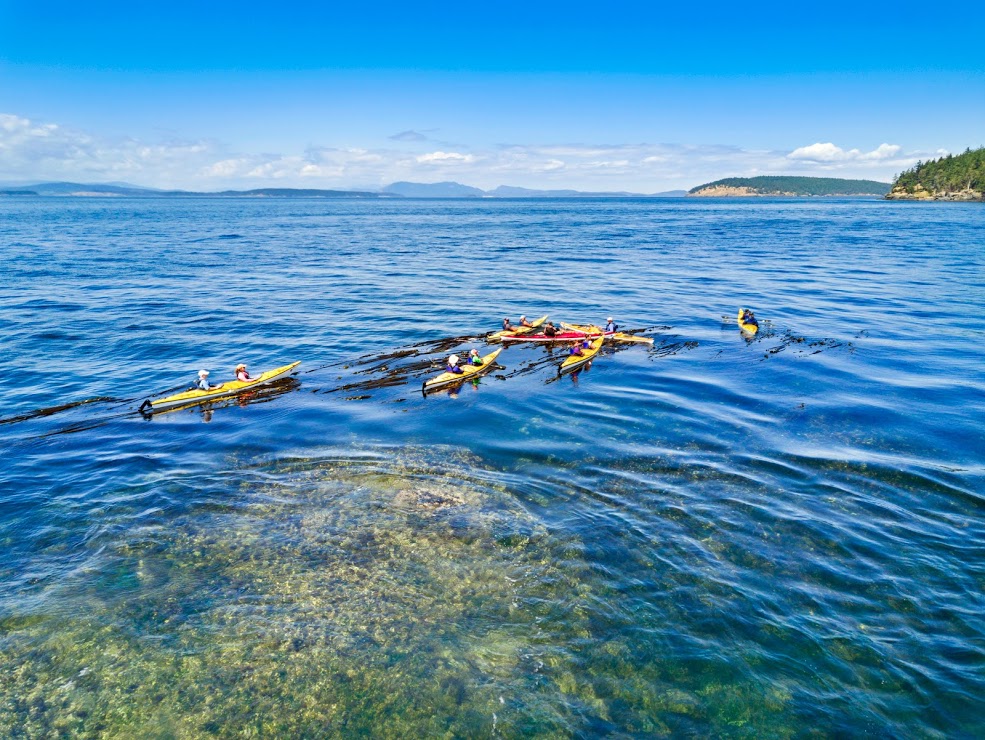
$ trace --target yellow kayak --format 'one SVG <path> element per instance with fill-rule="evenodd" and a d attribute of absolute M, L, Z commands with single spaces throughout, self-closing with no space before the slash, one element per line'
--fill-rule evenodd
<path fill-rule="evenodd" d="M 742 330 L 751 334 L 756 334 L 758 330 L 758 324 L 745 323 L 741 320 L 745 309 L 740 308 L 738 312 L 737 323 Z"/>
<path fill-rule="evenodd" d="M 628 334 L 623 332 L 616 332 L 605 336 L 611 341 L 615 341 L 631 343 L 642 343 L 653 344 L 654 338 Z M 597 332 L 599 328 L 580 325 L 573 325 L 562 322 L 561 327 L 569 331 L 575 331 L 590 335 Z"/>
<path fill-rule="evenodd" d="M 511 337 L 528 333 L 540 326 L 547 320 L 548 316 L 547 314 L 533 321 L 529 327 L 522 326 L 516 327 L 514 331 L 506 331 L 502 330 L 492 333 L 487 337 L 488 341 L 499 341 L 504 337 Z"/>
<path fill-rule="evenodd" d="M 244 391 L 285 376 L 301 363 L 299 361 L 266 372 L 248 381 L 235 380 L 223 383 L 219 387 L 208 390 L 194 389 L 186 391 L 157 400 L 146 399 L 139 408 L 140 412 L 147 414 L 188 405 L 193 405 L 225 397 L 233 396 Z"/>
<path fill-rule="evenodd" d="M 559 375 L 575 371 L 579 369 L 594 358 L 601 348 L 605 338 L 604 336 L 599 336 L 593 340 L 589 348 L 583 349 L 581 355 L 570 355 L 564 361 L 559 368 Z"/>
<path fill-rule="evenodd" d="M 500 348 L 482 357 L 482 365 L 461 365 L 462 373 L 445 372 L 430 380 L 423 382 L 422 391 L 425 395 L 429 392 L 445 387 L 450 386 L 481 375 L 489 371 L 495 364 L 495 360 L 504 348 Z"/>

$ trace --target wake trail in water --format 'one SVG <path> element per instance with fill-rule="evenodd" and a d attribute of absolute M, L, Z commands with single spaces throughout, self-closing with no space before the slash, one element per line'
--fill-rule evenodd
<path fill-rule="evenodd" d="M 749 345 L 758 342 L 776 342 L 771 346 L 765 348 L 761 362 L 790 349 L 798 356 L 809 356 L 818 354 L 827 350 L 844 349 L 853 354 L 857 348 L 855 342 L 828 337 L 809 337 L 800 335 L 789 329 L 774 328 L 774 322 L 768 319 L 758 319 L 761 329 L 754 335 L 742 335 Z M 737 318 L 722 315 L 722 324 L 737 325 Z M 867 330 L 860 330 L 854 335 L 854 339 L 861 339 L 868 335 Z M 721 351 L 715 355 L 720 357 Z"/>
<path fill-rule="evenodd" d="M 381 391 L 403 387 L 415 393 L 388 400 L 400 402 L 415 394 L 419 383 L 444 368 L 444 355 L 450 352 L 465 353 L 467 345 L 486 340 L 487 335 L 462 335 L 418 342 L 379 353 L 368 353 L 357 357 L 319 365 L 294 374 L 305 375 L 335 368 L 346 369 L 348 377 L 339 376 L 339 384 L 310 388 L 313 394 L 344 394 L 343 401 L 359 401 L 372 399 Z M 146 415 L 133 408 L 123 412 L 80 420 L 57 429 L 42 433 L 34 438 L 80 432 L 99 427 L 117 419 L 135 416 L 147 418 L 169 412 L 199 408 L 205 413 L 236 404 L 241 406 L 267 402 L 300 386 L 300 381 L 290 378 L 244 392 L 237 396 Z M 545 343 L 543 353 L 514 365 L 495 364 L 493 379 L 504 380 L 532 376 L 561 363 L 567 355 L 565 348 L 568 342 Z M 95 398 L 41 409 L 5 419 L 0 419 L 0 424 L 10 424 L 50 416 L 93 404 L 118 404 L 106 410 L 114 410 L 137 400 L 109 397 Z M 698 348 L 698 342 L 667 337 L 658 344 L 647 349 L 647 356 L 650 361 L 676 355 Z M 774 354 L 792 345 L 806 343 L 808 347 L 825 347 L 836 346 L 825 340 L 811 342 L 790 334 L 778 347 L 771 350 Z M 600 358 L 635 347 L 635 343 L 606 343 Z M 670 330 L 671 326 L 656 325 L 628 331 L 635 335 Z M 187 389 L 189 384 L 184 383 L 149 397 L 159 397 Z M 552 373 L 545 383 L 556 382 L 556 376 Z"/>
<path fill-rule="evenodd" d="M 125 402 L 127 399 L 120 399 L 112 397 L 104 397 L 100 396 L 50 407 L 46 407 L 22 414 L 5 418 L 0 418 L 0 425 L 7 424 L 11 424 L 54 415 L 66 411 L 84 406 L 105 403 L 114 403 Z"/>

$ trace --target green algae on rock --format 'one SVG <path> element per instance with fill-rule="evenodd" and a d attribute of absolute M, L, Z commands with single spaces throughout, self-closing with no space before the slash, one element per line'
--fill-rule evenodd
<path fill-rule="evenodd" d="M 57 591 L 58 609 L 6 617 L 0 652 L 0 730 L 4 735 L 105 737 L 438 736 L 573 736 L 615 727 L 638 733 L 666 735 L 675 727 L 766 727 L 788 704 L 783 694 L 750 684 L 719 684 L 654 652 L 646 636 L 606 612 L 621 597 L 584 556 L 584 544 L 550 531 L 473 456 L 459 451 L 410 450 L 395 455 L 286 460 L 256 469 L 230 495 L 229 505 L 191 512 L 154 531 L 119 536 L 94 572 L 83 573 Z M 724 697 L 735 710 L 713 710 Z"/>

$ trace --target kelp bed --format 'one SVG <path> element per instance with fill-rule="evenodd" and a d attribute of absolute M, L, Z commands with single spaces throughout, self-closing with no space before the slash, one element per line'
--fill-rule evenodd
<path fill-rule="evenodd" d="M 791 698 L 781 685 L 760 690 L 755 682 L 729 682 L 660 655 L 661 631 L 653 625 L 639 629 L 606 614 L 620 598 L 619 585 L 598 577 L 578 540 L 547 528 L 467 453 L 443 450 L 438 453 L 406 451 L 400 459 L 293 459 L 230 476 L 241 481 L 222 504 L 213 501 L 158 527 L 124 535 L 91 558 L 87 567 L 40 598 L 32 613 L 3 614 L 0 628 L 0 735 L 6 737 L 382 737 L 571 736 L 598 734 L 665 735 L 680 731 L 782 736 L 794 734 L 775 721 Z"/>

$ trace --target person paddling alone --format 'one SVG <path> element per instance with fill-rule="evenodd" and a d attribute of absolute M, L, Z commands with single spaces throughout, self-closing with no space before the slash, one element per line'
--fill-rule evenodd
<path fill-rule="evenodd" d="M 210 385 L 208 378 L 209 374 L 209 370 L 201 369 L 198 374 L 198 381 L 195 388 L 206 391 L 222 388 L 222 384 L 214 385 Z"/>
<path fill-rule="evenodd" d="M 612 317 L 608 317 L 606 325 L 604 329 L 605 333 L 613 333 L 618 331 L 618 326 L 614 321 Z"/>
<path fill-rule="evenodd" d="M 744 309 L 742 316 L 741 323 L 749 324 L 758 327 L 758 321 L 755 317 L 753 312 L 748 309 Z"/>
<path fill-rule="evenodd" d="M 241 382 L 248 382 L 255 379 L 249 375 L 246 365 L 241 363 L 236 366 L 235 371 L 236 379 Z"/>
<path fill-rule="evenodd" d="M 543 332 L 546 337 L 554 338 L 557 335 L 558 331 L 553 322 L 548 321 L 544 326 Z"/>

